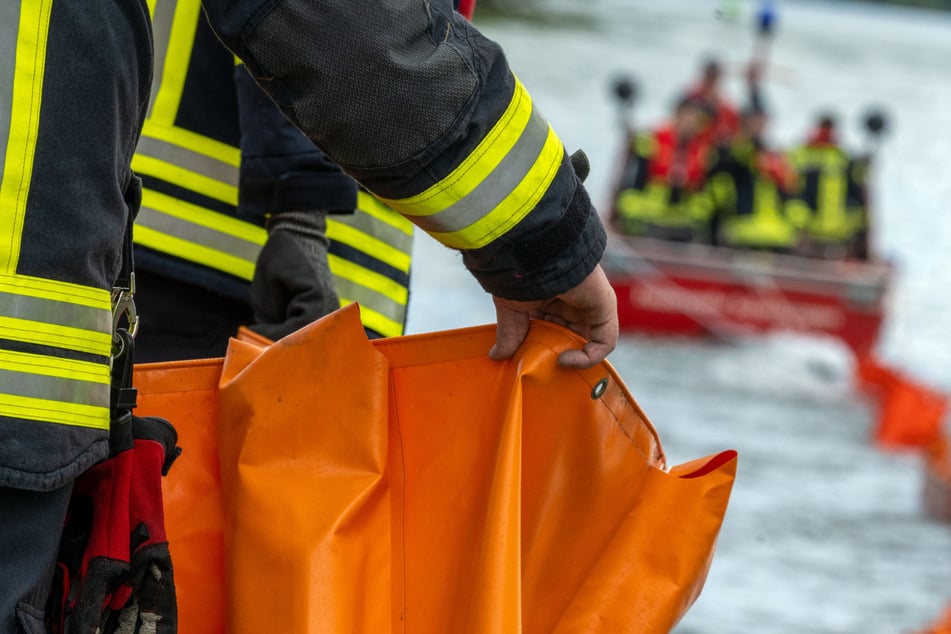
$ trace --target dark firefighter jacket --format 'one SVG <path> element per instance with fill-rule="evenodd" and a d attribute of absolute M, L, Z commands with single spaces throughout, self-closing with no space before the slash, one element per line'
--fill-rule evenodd
<path fill-rule="evenodd" d="M 709 177 L 707 192 L 717 218 L 718 242 L 733 247 L 791 249 L 796 246 L 800 228 L 805 220 L 786 207 L 788 197 L 784 175 L 781 169 L 771 169 L 771 160 L 775 161 L 774 155 L 750 142 L 735 141 L 732 146 L 721 151 Z"/>
<path fill-rule="evenodd" d="M 464 263 L 488 292 L 517 301 L 552 297 L 577 285 L 598 265 L 604 250 L 605 232 L 562 144 L 505 61 L 502 51 L 456 12 L 448 0 L 380 0 L 376 2 L 280 0 L 207 0 L 203 6 L 222 41 L 242 60 L 289 117 L 323 151 L 377 197 L 444 244 L 462 252 Z M 129 229 L 140 191 L 129 167 L 150 98 L 152 62 L 149 3 L 124 0 L 2 2 L 0 26 L 0 138 L 4 138 L 0 208 L 0 485 L 43 490 L 61 486 L 107 455 L 112 314 L 111 289 L 127 274 Z"/>
<path fill-rule="evenodd" d="M 154 273 L 248 306 L 248 288 L 260 250 L 267 237 L 264 225 L 266 213 L 315 209 L 352 212 L 328 217 L 329 262 L 341 304 L 359 302 L 367 330 L 374 336 L 402 335 L 408 303 L 413 225 L 363 190 L 275 110 L 271 101 L 217 39 L 202 14 L 199 0 L 155 0 L 152 15 L 157 67 L 142 135 L 132 165 L 143 182 L 143 202 L 134 227 L 135 269 Z"/>

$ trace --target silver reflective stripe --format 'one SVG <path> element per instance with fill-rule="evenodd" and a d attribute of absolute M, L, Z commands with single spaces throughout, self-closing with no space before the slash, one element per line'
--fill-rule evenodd
<path fill-rule="evenodd" d="M 345 299 L 371 308 L 382 315 L 401 325 L 405 320 L 406 304 L 401 304 L 372 289 L 362 285 L 357 282 L 336 275 L 334 281 L 338 296 Z"/>
<path fill-rule="evenodd" d="M 112 326 L 110 313 L 97 308 L 43 298 L 0 292 L 0 318 L 9 318 L 40 322 L 98 332 L 109 332 Z"/>
<path fill-rule="evenodd" d="M 361 208 L 355 211 L 352 215 L 328 216 L 327 221 L 329 234 L 332 224 L 337 223 L 351 227 L 380 241 L 405 254 L 411 254 L 414 240 L 412 230 L 413 225 L 406 221 L 394 211 L 388 210 L 391 214 L 407 227 L 401 228 L 379 220 Z M 361 244 L 357 241 L 351 242 L 340 240 L 360 250 Z M 377 258 L 373 250 L 362 249 Z"/>
<path fill-rule="evenodd" d="M 0 349 L 0 416 L 83 427 L 109 429 L 110 365 L 106 360 L 98 363 L 38 354 L 19 352 Z"/>
<path fill-rule="evenodd" d="M 109 402 L 111 386 L 107 383 L 100 383 L 83 380 L 29 373 L 0 368 L 0 382 L 3 386 L 3 393 L 12 396 L 83 405 L 105 407 Z"/>
<path fill-rule="evenodd" d="M 152 157 L 212 178 L 231 185 L 238 185 L 239 169 L 235 166 L 216 159 L 210 156 L 193 151 L 183 146 L 171 143 L 143 134 L 138 144 L 136 152 L 141 155 Z"/>
<path fill-rule="evenodd" d="M 82 352 L 107 358 L 111 351 L 112 309 L 109 291 L 52 280 L 19 275 L 0 275 L 0 338 L 29 344 L 53 347 Z"/>
<path fill-rule="evenodd" d="M 261 244 L 234 236 L 154 209 L 143 205 L 136 219 L 136 225 L 151 229 L 167 236 L 213 249 L 236 257 L 251 263 L 255 263 L 261 249 Z M 190 259 L 186 253 L 179 256 Z M 262 235 L 265 230 L 261 229 Z M 248 224 L 251 228 L 255 226 Z"/>
<path fill-rule="evenodd" d="M 10 131 L 10 124 L 12 113 L 12 100 L 15 66 L 15 55 L 17 43 L 20 4 L 19 0 L 1 0 L 0 5 L 0 181 L 2 183 L 7 141 Z"/>
<path fill-rule="evenodd" d="M 162 82 L 162 76 L 165 65 L 165 59 L 168 52 L 168 44 L 174 19 L 176 4 L 175 0 L 160 0 L 156 3 L 152 20 L 154 56 L 153 69 L 153 79 L 147 117 L 151 116 L 153 106 Z"/>
<path fill-rule="evenodd" d="M 434 233 L 449 233 L 463 230 L 487 215 L 509 197 L 512 192 L 522 181 L 534 165 L 547 141 L 549 124 L 532 105 L 532 113 L 527 126 L 515 145 L 492 172 L 471 192 L 463 198 L 436 214 L 429 216 L 413 216 L 412 221 L 423 230 Z"/>
<path fill-rule="evenodd" d="M 485 246 L 507 233 L 535 209 L 548 190 L 565 158 L 564 147 L 550 126 L 536 110 L 531 97 L 516 78 L 512 97 L 507 108 L 478 144 L 450 173 L 426 190 L 408 198 L 381 200 L 422 228 L 446 246 L 458 249 L 477 249 Z"/>

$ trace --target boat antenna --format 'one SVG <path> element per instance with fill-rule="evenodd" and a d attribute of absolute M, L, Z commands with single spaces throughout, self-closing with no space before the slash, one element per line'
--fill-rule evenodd
<path fill-rule="evenodd" d="M 759 10 L 756 15 L 756 37 L 754 42 L 753 63 L 761 68 L 765 69 L 768 60 L 771 41 L 775 30 L 777 19 L 777 13 L 773 0 L 764 0 L 761 4 Z"/>
<path fill-rule="evenodd" d="M 618 102 L 620 123 L 628 138 L 632 137 L 634 133 L 634 106 L 639 95 L 639 90 L 636 82 L 633 78 L 623 75 L 615 78 L 613 82 L 614 95 Z"/>
<path fill-rule="evenodd" d="M 877 151 L 881 143 L 882 138 L 888 129 L 888 120 L 882 109 L 878 108 L 870 108 L 865 115 L 863 122 L 865 130 L 867 134 L 867 143 L 869 148 L 868 152 L 869 156 L 873 156 Z"/>

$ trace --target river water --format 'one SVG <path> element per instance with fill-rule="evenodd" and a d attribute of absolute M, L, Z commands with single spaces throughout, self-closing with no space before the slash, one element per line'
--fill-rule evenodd
<path fill-rule="evenodd" d="M 870 442 L 875 412 L 852 385 L 852 358 L 838 343 L 786 335 L 731 343 L 625 336 L 610 359 L 659 432 L 671 465 L 733 447 L 739 451 L 739 471 L 717 550 L 703 593 L 675 630 L 679 634 L 900 634 L 926 626 L 951 602 L 951 526 L 927 519 L 921 505 L 922 463 L 915 453 L 883 451 Z M 778 24 L 770 45 L 766 95 L 772 116 L 770 139 L 779 146 L 801 139 L 820 108 L 837 111 L 847 146 L 863 148 L 862 117 L 873 106 L 887 113 L 891 127 L 880 147 L 874 175 L 875 247 L 899 267 L 890 312 L 878 351 L 883 360 L 937 389 L 951 393 L 951 345 L 949 339 L 951 244 L 951 178 L 947 174 L 951 145 L 951 15 L 859 3 L 777 2 Z M 613 0 L 541 0 L 550 13 L 514 19 L 475 15 L 475 24 L 506 49 L 511 64 L 570 150 L 584 147 L 593 165 L 587 186 L 604 210 L 621 145 L 610 82 L 621 72 L 635 77 L 641 93 L 634 120 L 649 125 L 665 115 L 677 92 L 695 75 L 702 55 L 716 54 L 731 71 L 726 89 L 738 101 L 743 95 L 740 72 L 753 50 L 752 2 Z M 417 242 L 408 330 L 419 332 L 493 322 L 489 299 L 464 271 L 457 255 L 421 234 Z M 719 16 L 716 9 L 737 10 L 737 19 Z"/>

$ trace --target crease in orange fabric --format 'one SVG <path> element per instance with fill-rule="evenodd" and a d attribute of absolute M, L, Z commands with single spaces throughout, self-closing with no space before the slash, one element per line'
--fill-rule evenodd
<path fill-rule="evenodd" d="M 224 359 L 193 368 L 162 364 L 137 368 L 141 407 L 168 417 L 179 428 L 196 423 L 202 430 L 181 432 L 182 462 L 194 459 L 196 473 L 176 467 L 166 480 L 167 527 L 176 568 L 182 632 L 477 633 L 619 632 L 668 633 L 697 598 L 705 581 L 735 476 L 737 454 L 730 450 L 668 469 L 657 432 L 608 362 L 582 372 L 558 367 L 556 354 L 580 341 L 573 333 L 543 321 L 535 324 L 514 359 L 496 363 L 487 357 L 496 330 L 488 326 L 368 341 L 353 304 L 267 347 L 235 340 Z M 220 593 L 207 590 L 220 580 Z"/>

